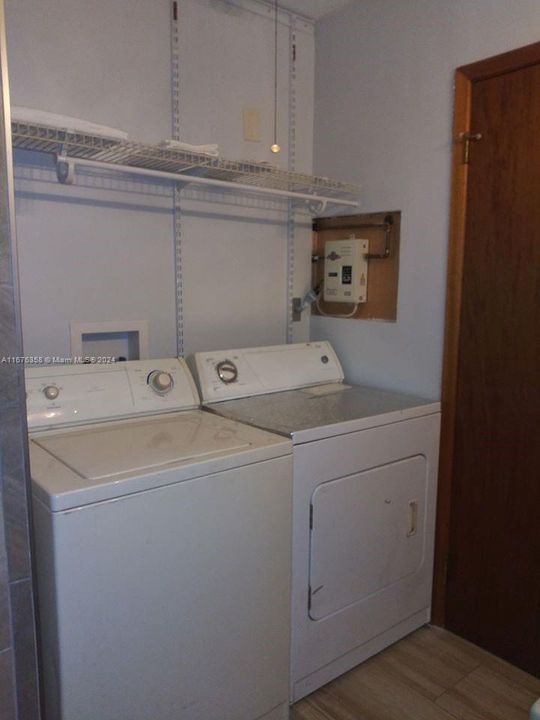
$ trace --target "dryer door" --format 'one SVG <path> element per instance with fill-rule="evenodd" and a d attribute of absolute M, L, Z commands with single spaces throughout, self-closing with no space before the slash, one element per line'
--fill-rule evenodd
<path fill-rule="evenodd" d="M 427 486 L 426 458 L 420 455 L 318 485 L 312 496 L 312 516 L 310 574 L 310 618 L 319 620 L 380 592 L 419 570 L 423 563 L 425 548 L 425 513 Z"/>

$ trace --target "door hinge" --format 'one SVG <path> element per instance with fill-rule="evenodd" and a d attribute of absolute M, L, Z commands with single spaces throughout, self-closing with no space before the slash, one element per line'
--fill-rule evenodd
<path fill-rule="evenodd" d="M 293 44 L 292 47 L 292 62 L 295 63 L 297 58 L 297 51 L 296 44 Z"/>
<path fill-rule="evenodd" d="M 311 531 L 313 528 L 313 504 L 310 504 L 309 517 L 309 527 Z"/>
<path fill-rule="evenodd" d="M 471 142 L 477 142 L 482 140 L 482 133 L 474 133 L 469 131 L 465 131 L 460 133 L 458 137 L 459 140 L 463 145 L 462 164 L 469 164 L 470 160 L 470 146 Z"/>

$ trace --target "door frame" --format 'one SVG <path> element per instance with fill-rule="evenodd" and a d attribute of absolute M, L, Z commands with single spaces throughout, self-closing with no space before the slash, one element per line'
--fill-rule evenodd
<path fill-rule="evenodd" d="M 460 329 L 467 201 L 468 165 L 463 163 L 463 148 L 462 133 L 475 130 L 470 125 L 470 116 L 472 89 L 474 83 L 540 63 L 540 41 L 533 44 L 458 68 L 455 73 L 451 200 L 443 362 L 442 387 L 442 408 L 436 535 L 432 610 L 432 623 L 444 626 L 446 618 L 446 581 L 451 535 L 453 460 L 454 453 Z"/>

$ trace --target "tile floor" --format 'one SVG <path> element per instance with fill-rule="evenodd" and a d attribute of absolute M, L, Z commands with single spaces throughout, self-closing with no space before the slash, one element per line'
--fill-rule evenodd
<path fill-rule="evenodd" d="M 423 628 L 322 688 L 293 706 L 290 720 L 527 720 L 530 707 L 540 695 L 540 680 L 516 668 L 462 639 L 440 628 L 427 626 Z"/>

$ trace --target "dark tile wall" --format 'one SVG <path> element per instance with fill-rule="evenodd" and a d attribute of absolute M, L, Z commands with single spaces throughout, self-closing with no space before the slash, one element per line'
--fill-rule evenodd
<path fill-rule="evenodd" d="M 3 90 L 6 77 L 5 68 L 1 66 L 3 37 L 2 9 L 0 0 L 0 720 L 39 720 L 38 683 L 34 604 L 32 580 L 28 501 L 28 467 L 26 443 L 26 415 L 22 366 L 5 359 L 22 355 L 22 349 L 14 235 L 10 213 L 11 200 L 5 137 Z"/>

